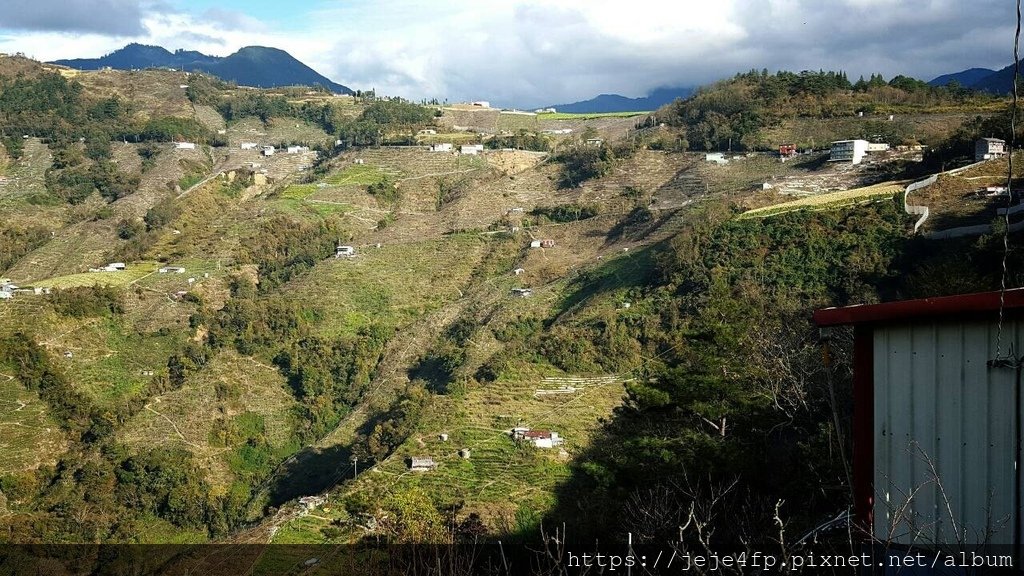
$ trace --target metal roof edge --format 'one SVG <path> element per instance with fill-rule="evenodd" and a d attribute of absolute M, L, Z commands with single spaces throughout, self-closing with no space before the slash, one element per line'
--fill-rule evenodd
<path fill-rule="evenodd" d="M 813 311 L 813 321 L 820 327 L 873 323 L 918 318 L 929 318 L 960 315 L 973 313 L 996 312 L 1000 309 L 1001 291 L 986 292 L 872 304 L 826 308 Z M 1011 309 L 1024 308 L 1024 288 L 1014 288 L 1005 290 L 1003 301 L 1003 309 Z"/>

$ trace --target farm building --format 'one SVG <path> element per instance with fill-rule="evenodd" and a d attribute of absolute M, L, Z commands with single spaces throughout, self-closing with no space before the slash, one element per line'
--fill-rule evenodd
<path fill-rule="evenodd" d="M 527 428 L 518 427 L 512 430 L 512 436 L 514 440 L 522 442 L 529 442 L 538 448 L 551 448 L 562 445 L 564 441 L 556 432 L 545 430 L 531 430 Z"/>
<path fill-rule="evenodd" d="M 354 257 L 356 253 L 355 248 L 351 246 L 341 245 L 336 247 L 336 251 L 335 258 L 350 257 Z"/>
<path fill-rule="evenodd" d="M 242 142 L 240 145 L 240 149 L 243 150 L 254 150 L 258 148 L 258 143 L 252 142 Z"/>
<path fill-rule="evenodd" d="M 996 138 L 980 138 L 975 143 L 975 161 L 981 161 L 1001 157 L 1006 155 L 1006 144 L 1004 140 Z"/>
<path fill-rule="evenodd" d="M 408 469 L 412 471 L 423 472 L 433 470 L 437 468 L 437 463 L 430 457 L 410 457 L 407 462 Z"/>
<path fill-rule="evenodd" d="M 166 267 L 162 267 L 158 269 L 158 273 L 162 274 L 169 273 L 183 273 L 187 270 L 184 267 L 168 266 Z"/>
<path fill-rule="evenodd" d="M 430 150 L 432 152 L 453 152 L 453 143 L 438 143 L 431 145 Z"/>
<path fill-rule="evenodd" d="M 603 139 L 599 138 L 590 138 L 585 141 L 585 145 L 592 147 L 600 147 L 603 143 Z"/>
<path fill-rule="evenodd" d="M 797 148 L 795 144 L 781 144 L 779 147 L 779 156 L 784 158 L 793 156 L 797 154 Z"/>
<path fill-rule="evenodd" d="M 483 152 L 483 144 L 474 144 L 472 145 L 464 145 L 460 146 L 460 153 L 467 155 L 475 155 L 479 154 Z"/>
<path fill-rule="evenodd" d="M 532 289 L 524 288 L 512 288 L 511 293 L 514 297 L 525 298 L 529 297 L 533 294 Z"/>
<path fill-rule="evenodd" d="M 470 105 L 485 108 L 490 108 L 490 104 L 489 101 L 473 101 Z"/>
<path fill-rule="evenodd" d="M 269 156 L 267 157 L 274 155 L 276 150 L 274 146 L 264 146 L 261 152 L 263 156 Z"/>
<path fill-rule="evenodd" d="M 719 164 L 725 164 L 729 162 L 725 157 L 724 153 L 718 152 L 713 153 L 705 153 L 705 161 L 714 163 Z"/>
<path fill-rule="evenodd" d="M 13 293 L 5 290 L 6 291 L 0 291 L 0 299 L 10 299 L 13 297 Z"/>
<path fill-rule="evenodd" d="M 967 547 L 1009 546 L 1020 554 L 1022 521 L 1020 497 L 1024 482 L 1020 468 L 1022 439 L 1021 360 L 1016 354 L 1024 347 L 1024 289 L 1015 289 L 992 292 L 818 310 L 813 317 L 819 327 L 853 326 L 853 489 L 855 520 L 860 528 L 881 541 L 904 545 L 954 543 Z"/>
<path fill-rule="evenodd" d="M 175 149 L 195 149 L 197 144 L 188 142 L 175 142 Z"/>
<path fill-rule="evenodd" d="M 540 247 L 543 248 L 553 248 L 555 245 L 555 241 L 552 239 L 542 239 L 540 242 Z"/>
<path fill-rule="evenodd" d="M 852 164 L 859 164 L 868 150 L 868 142 L 865 140 L 843 140 L 831 142 L 830 151 L 829 162 L 848 162 Z"/>
<path fill-rule="evenodd" d="M 288 146 L 286 149 L 286 153 L 291 154 L 301 153 L 309 150 L 309 148 L 305 146 L 300 146 L 297 145 L 293 146 Z"/>
<path fill-rule="evenodd" d="M 418 131 L 419 136 L 420 135 L 435 135 L 437 134 L 436 130 L 432 129 L 422 129 Z"/>

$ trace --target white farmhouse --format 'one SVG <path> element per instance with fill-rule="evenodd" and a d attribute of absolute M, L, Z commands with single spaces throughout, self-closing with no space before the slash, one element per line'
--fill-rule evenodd
<path fill-rule="evenodd" d="M 514 440 L 524 442 L 529 442 L 538 448 L 550 449 L 563 444 L 565 440 L 559 436 L 557 432 L 545 430 L 533 430 L 519 427 L 512 430 L 512 436 Z"/>
<path fill-rule="evenodd" d="M 994 158 L 998 158 L 1006 155 L 1006 144 L 1004 140 L 996 138 L 979 138 L 975 144 L 975 161 L 988 160 Z"/>
<path fill-rule="evenodd" d="M 868 150 L 868 141 L 859 139 L 857 140 L 845 140 L 832 142 L 830 148 L 829 162 L 847 162 L 853 164 L 859 164 Z"/>
<path fill-rule="evenodd" d="M 725 157 L 724 153 L 718 152 L 712 153 L 705 153 L 705 161 L 715 163 L 720 165 L 728 163 L 728 161 Z"/>

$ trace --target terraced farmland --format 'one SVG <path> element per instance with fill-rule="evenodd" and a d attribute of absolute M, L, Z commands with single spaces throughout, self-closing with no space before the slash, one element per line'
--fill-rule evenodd
<path fill-rule="evenodd" d="M 906 182 L 888 182 L 867 187 L 803 197 L 792 201 L 747 211 L 741 214 L 739 218 L 748 218 L 767 217 L 801 209 L 822 210 L 835 209 L 860 203 L 892 197 L 902 192 Z"/>

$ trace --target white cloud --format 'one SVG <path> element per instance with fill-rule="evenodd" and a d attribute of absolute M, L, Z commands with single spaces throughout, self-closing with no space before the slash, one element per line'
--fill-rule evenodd
<path fill-rule="evenodd" d="M 5 0 L 2 14 L 0 14 L 0 28 L 11 30 L 46 31 L 60 31 L 74 33 L 92 33 L 117 36 L 131 36 L 145 33 L 141 20 L 142 11 L 139 0 Z"/>
<path fill-rule="evenodd" d="M 657 87 L 698 85 L 753 68 L 784 69 L 843 69 L 852 77 L 877 71 L 889 76 L 900 73 L 926 78 L 974 66 L 1000 67 L 1009 63 L 1011 6 L 997 0 L 787 0 L 654 1 L 564 0 L 556 3 L 539 0 L 510 0 L 429 2 L 418 0 L 322 0 L 316 8 L 289 20 L 289 30 L 236 11 L 212 8 L 190 13 L 147 2 L 141 20 L 145 32 L 128 40 L 225 55 L 247 45 L 258 44 L 282 48 L 333 80 L 352 87 L 412 98 L 485 99 L 509 105 L 532 106 L 585 99 L 603 92 L 639 96 Z M 19 32 L 14 38 L 0 39 L 0 51 L 22 51 L 43 59 L 97 56 L 125 45 L 126 38 L 94 33 L 76 34 L 45 32 Z M 294 10 L 283 3 L 280 10 Z"/>

